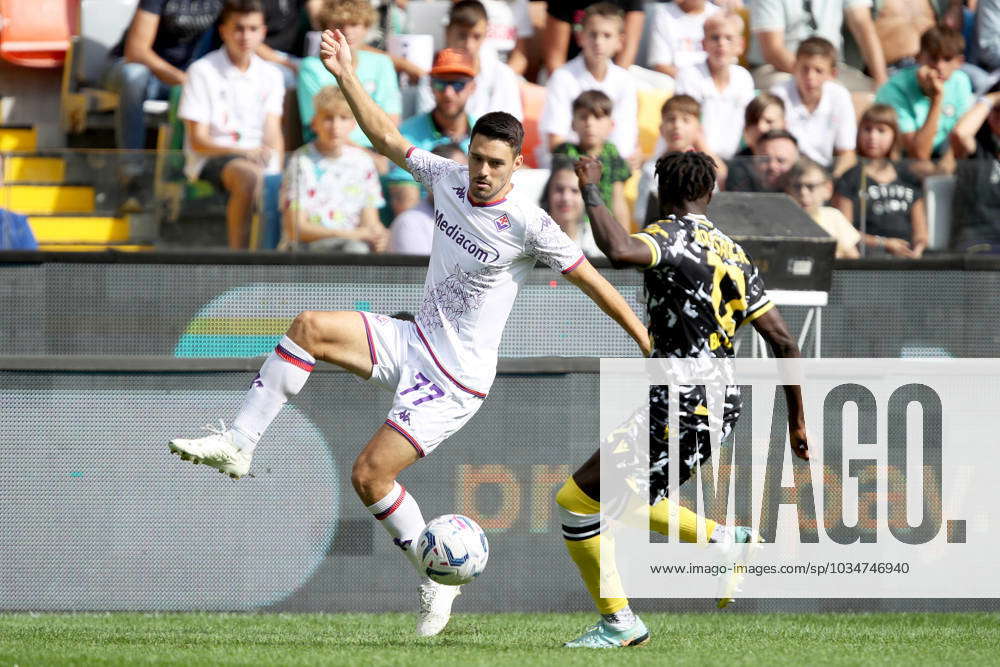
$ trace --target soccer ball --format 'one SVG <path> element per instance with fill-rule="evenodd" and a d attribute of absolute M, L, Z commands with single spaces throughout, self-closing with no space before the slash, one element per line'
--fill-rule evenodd
<path fill-rule="evenodd" d="M 417 550 L 421 560 L 421 567 L 428 577 L 439 583 L 449 585 L 460 585 L 468 583 L 481 574 L 487 562 L 489 551 L 488 541 L 481 527 L 473 520 L 463 515 L 449 514 L 432 519 L 425 527 L 420 537 Z"/>

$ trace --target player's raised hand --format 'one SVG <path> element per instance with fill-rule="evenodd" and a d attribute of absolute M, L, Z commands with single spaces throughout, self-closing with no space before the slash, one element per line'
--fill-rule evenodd
<path fill-rule="evenodd" d="M 328 71 L 336 77 L 340 77 L 350 72 L 353 68 L 351 52 L 349 44 L 341 31 L 325 30 L 322 34 L 320 48 L 320 59 Z"/>
<path fill-rule="evenodd" d="M 581 190 L 585 185 L 592 184 L 597 185 L 601 182 L 602 169 L 602 165 L 599 159 L 593 157 L 584 155 L 574 165 L 575 171 L 578 177 Z"/>

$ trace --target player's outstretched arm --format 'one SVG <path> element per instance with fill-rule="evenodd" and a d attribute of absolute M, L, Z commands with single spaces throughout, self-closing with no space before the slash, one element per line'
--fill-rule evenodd
<path fill-rule="evenodd" d="M 580 289 L 589 297 L 607 314 L 613 319 L 634 339 L 641 349 L 643 356 L 649 356 L 651 348 L 648 331 L 622 296 L 593 266 L 589 261 L 584 260 L 580 265 L 565 275 L 566 279 Z"/>
<path fill-rule="evenodd" d="M 355 73 L 350 48 L 343 34 L 339 31 L 325 30 L 321 36 L 320 58 L 327 70 L 336 77 L 339 86 L 349 104 L 360 127 L 371 141 L 376 151 L 385 156 L 406 170 L 406 152 L 411 144 L 402 135 L 391 119 L 374 101 L 367 93 Z"/>
<path fill-rule="evenodd" d="M 771 309 L 751 322 L 757 332 L 761 334 L 777 358 L 799 358 L 801 354 L 796 342 L 788 330 L 785 322 L 776 307 Z M 794 454 L 800 458 L 809 460 L 808 446 L 804 415 L 804 409 L 800 385 L 796 384 L 783 384 L 788 411 L 790 445 Z"/>
<path fill-rule="evenodd" d="M 597 185 L 601 180 L 602 166 L 598 159 L 585 155 L 574 165 L 595 240 L 598 246 L 616 268 L 622 268 L 632 266 L 648 267 L 653 261 L 652 254 L 647 244 L 629 235 L 604 203 Z"/>

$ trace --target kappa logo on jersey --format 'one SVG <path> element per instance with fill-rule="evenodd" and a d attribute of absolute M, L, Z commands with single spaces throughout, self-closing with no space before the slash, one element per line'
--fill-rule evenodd
<path fill-rule="evenodd" d="M 498 231 L 504 231 L 510 228 L 511 223 L 506 213 L 493 221 Z"/>
<path fill-rule="evenodd" d="M 458 223 L 449 224 L 441 211 L 435 211 L 435 226 L 460 247 L 481 262 L 488 263 L 498 260 L 500 255 L 497 248 L 484 239 L 470 232 L 465 231 Z"/>
<path fill-rule="evenodd" d="M 402 410 L 397 413 L 397 417 L 400 421 L 410 425 L 410 419 L 411 413 L 407 410 Z"/>
<path fill-rule="evenodd" d="M 462 186 L 454 186 L 452 188 L 456 195 L 459 200 L 465 201 L 466 197 L 466 188 Z"/>
<path fill-rule="evenodd" d="M 262 388 L 264 387 L 264 384 L 259 373 L 255 377 L 251 384 L 251 387 Z"/>

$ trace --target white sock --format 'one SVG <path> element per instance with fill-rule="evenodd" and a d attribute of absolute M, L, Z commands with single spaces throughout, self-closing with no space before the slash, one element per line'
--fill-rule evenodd
<path fill-rule="evenodd" d="M 278 414 L 285 403 L 302 389 L 316 363 L 315 358 L 285 335 L 265 361 L 254 379 L 232 424 L 236 441 L 240 448 L 252 452 L 263 433 Z"/>
<path fill-rule="evenodd" d="M 393 538 L 394 543 L 401 548 L 419 574 L 424 574 L 416 551 L 420 535 L 426 525 L 417 502 L 399 482 L 394 482 L 392 490 L 384 497 L 367 508 L 380 522 Z"/>
<path fill-rule="evenodd" d="M 602 617 L 607 624 L 616 630 L 625 630 L 633 626 L 636 621 L 636 616 L 627 604 L 624 608 L 612 614 L 603 614 Z"/>

